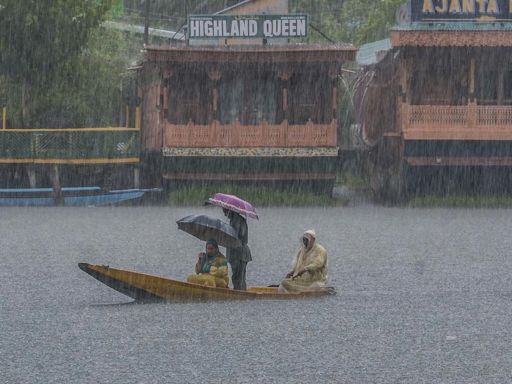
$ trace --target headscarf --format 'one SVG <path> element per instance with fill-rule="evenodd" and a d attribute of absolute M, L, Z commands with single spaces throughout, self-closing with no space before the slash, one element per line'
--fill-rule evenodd
<path fill-rule="evenodd" d="M 304 236 L 310 237 L 312 239 L 316 239 L 316 233 L 314 229 L 310 229 L 310 230 L 305 231 L 303 235 Z"/>
<path fill-rule="evenodd" d="M 205 247 L 208 245 L 213 245 L 216 250 L 213 256 L 208 256 L 207 252 L 205 252 L 206 256 L 209 257 L 215 257 L 220 253 L 218 243 L 215 239 L 211 238 L 206 241 Z"/>
<path fill-rule="evenodd" d="M 211 238 L 206 241 L 206 245 L 209 245 L 207 244 L 213 245 L 218 251 L 218 243 L 215 239 Z"/>
<path fill-rule="evenodd" d="M 311 229 L 306 231 L 305 231 L 302 236 L 300 241 L 302 246 L 307 249 L 311 249 L 311 248 L 314 243 L 316 239 L 316 234 L 315 230 Z M 305 236 L 309 241 L 307 248 L 305 245 L 304 245 L 302 240 Z"/>
<path fill-rule="evenodd" d="M 206 248 L 205 250 L 204 255 L 205 256 L 200 258 L 201 270 L 204 274 L 205 273 L 209 272 L 210 268 L 210 267 L 216 258 L 220 253 L 218 245 L 218 243 L 215 239 L 211 238 L 206 241 L 205 247 L 205 249 L 207 245 L 213 245 L 216 250 L 214 254 L 210 256 L 207 252 Z"/>

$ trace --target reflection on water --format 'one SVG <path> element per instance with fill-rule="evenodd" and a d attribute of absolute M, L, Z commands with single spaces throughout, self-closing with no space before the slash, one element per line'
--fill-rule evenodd
<path fill-rule="evenodd" d="M 182 279 L 193 271 L 194 259 L 204 244 L 177 229 L 174 221 L 190 213 L 208 212 L 222 218 L 220 210 L 202 207 L 185 209 L 125 207 L 121 208 L 2 208 L 0 251 L 0 362 L 3 382 L 25 383 L 58 382 L 88 383 L 93 382 L 219 382 L 250 383 L 331 382 L 378 383 L 487 382 L 507 382 L 512 366 L 508 355 L 512 314 L 511 301 L 512 239 L 509 235 L 512 219 L 509 210 L 416 210 L 366 206 L 346 208 L 260 209 L 261 221 L 249 220 L 250 244 L 254 259 L 248 266 L 248 285 L 277 283 L 290 267 L 302 231 L 314 227 L 320 241 L 328 250 L 330 283 L 338 288 L 338 296 L 300 301 L 271 301 L 188 304 L 130 304 L 130 299 L 101 284 L 77 268 L 78 261 L 103 264 Z"/>

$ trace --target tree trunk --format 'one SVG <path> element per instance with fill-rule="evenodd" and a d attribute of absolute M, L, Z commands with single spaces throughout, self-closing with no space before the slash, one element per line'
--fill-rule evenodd
<path fill-rule="evenodd" d="M 23 79 L 22 83 L 21 98 L 21 128 L 30 128 L 30 112 L 29 108 L 30 90 L 30 85 L 27 79 Z"/>
<path fill-rule="evenodd" d="M 50 169 L 50 177 L 52 184 L 53 194 L 55 205 L 61 206 L 64 205 L 64 200 L 61 187 L 60 180 L 59 169 L 58 165 L 52 165 Z"/>

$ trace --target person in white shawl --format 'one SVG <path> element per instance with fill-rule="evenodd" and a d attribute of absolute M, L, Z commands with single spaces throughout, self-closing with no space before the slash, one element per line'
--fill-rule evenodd
<path fill-rule="evenodd" d="M 284 293 L 293 293 L 313 290 L 325 286 L 327 279 L 327 253 L 324 247 L 316 242 L 316 234 L 314 230 L 308 230 L 303 234 L 301 247 L 296 256 L 294 262 L 293 270 L 287 274 L 286 278 L 281 283 L 279 287 L 279 292 Z"/>

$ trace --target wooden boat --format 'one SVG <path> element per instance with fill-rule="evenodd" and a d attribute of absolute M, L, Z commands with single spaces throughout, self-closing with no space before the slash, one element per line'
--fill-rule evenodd
<path fill-rule="evenodd" d="M 125 270 L 112 268 L 108 266 L 83 263 L 79 263 L 79 268 L 108 286 L 138 301 L 157 301 L 180 302 L 236 300 L 261 299 L 295 299 L 331 295 L 335 294 L 335 290 L 332 286 L 311 291 L 298 293 L 278 293 L 277 287 L 253 287 L 243 291 L 225 288 L 214 288 L 147 274 Z"/>
<path fill-rule="evenodd" d="M 94 187 L 66 187 L 62 188 L 63 205 L 68 206 L 94 206 L 111 205 L 130 200 L 140 199 L 146 192 L 159 191 L 156 189 L 130 189 L 102 191 L 100 187 L 92 186 Z M 50 206 L 55 205 L 55 199 L 52 188 L 26 188 L 24 189 L 0 189 L 0 206 Z"/>

